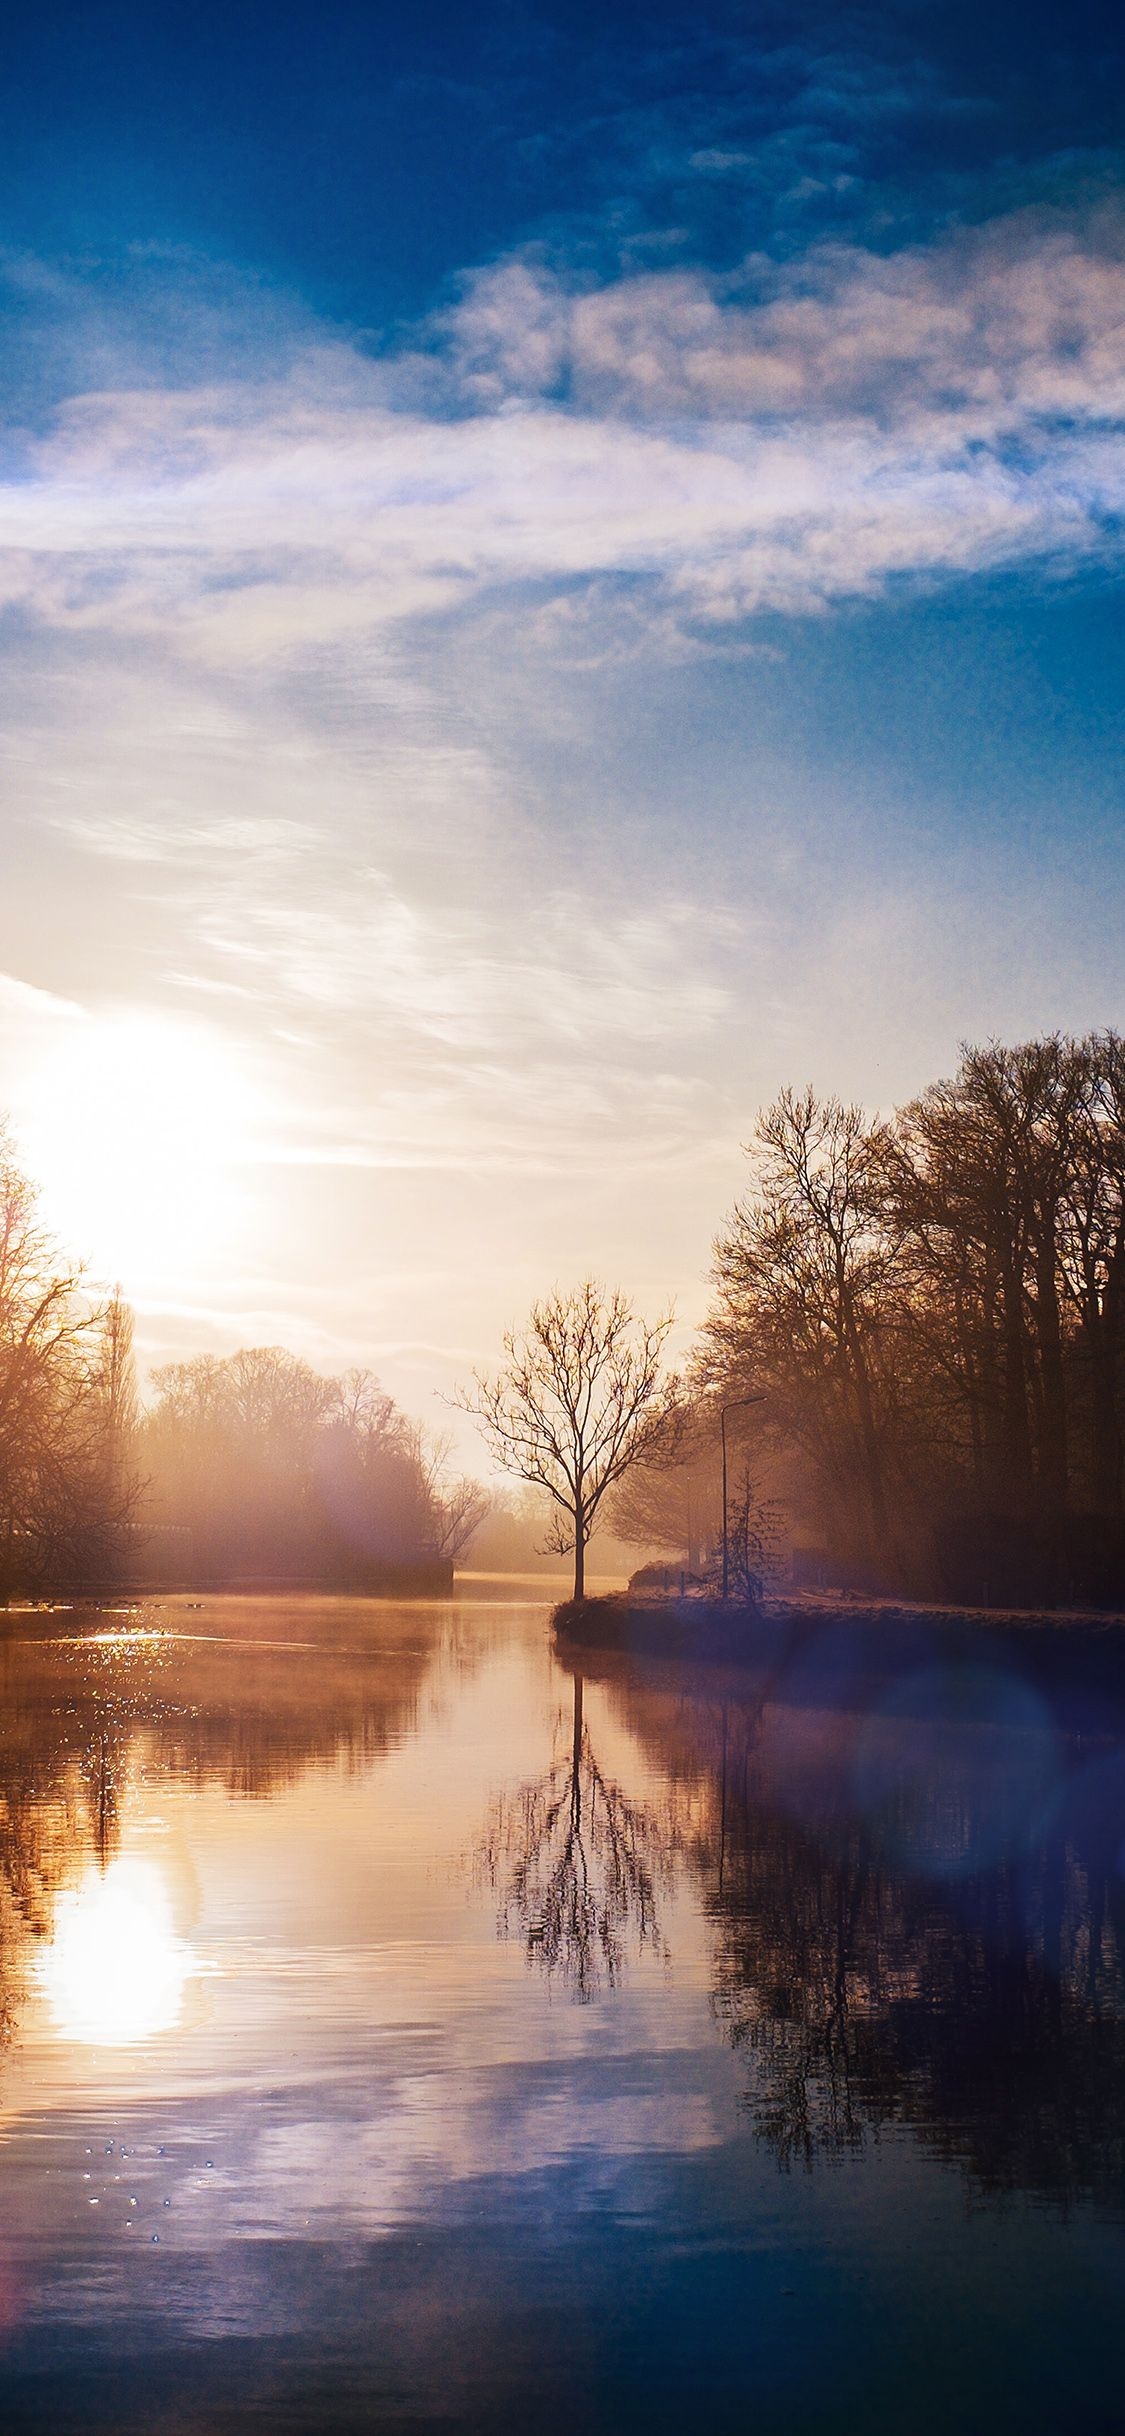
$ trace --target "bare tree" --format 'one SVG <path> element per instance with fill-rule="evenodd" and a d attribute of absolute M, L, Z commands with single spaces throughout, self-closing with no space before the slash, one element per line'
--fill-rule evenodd
<path fill-rule="evenodd" d="M 1015 1045 L 966 1046 L 956 1074 L 929 1087 L 893 1118 L 868 1128 L 857 1111 L 787 1091 L 758 1125 L 752 1189 L 717 1243 L 717 1300 L 708 1326 L 702 1377 L 719 1392 L 735 1394 L 748 1379 L 770 1389 L 766 1439 L 796 1458 L 795 1489 L 844 1562 L 871 1561 L 880 1576 L 956 1587 L 959 1596 L 1021 1600 L 1080 1595 L 1119 1600 L 1125 1566 L 1125 1041 L 1109 1030 L 1076 1040 L 1057 1034 Z"/>
<path fill-rule="evenodd" d="M 111 1579 L 120 1561 L 135 1490 L 118 1458 L 128 1417 L 129 1321 L 119 1301 L 105 1312 L 84 1293 L 82 1271 L 64 1260 L 39 1220 L 34 1190 L 16 1164 L 6 1137 L 0 1128 L 0 1601 L 21 1588 L 91 1586 Z"/>
<path fill-rule="evenodd" d="M 704 1374 L 711 1385 L 730 1394 L 751 1383 L 769 1390 L 771 1431 L 799 1447 L 814 1464 L 835 1514 L 851 1518 L 866 1552 L 883 1559 L 889 1551 L 889 1460 L 898 1435 L 902 1371 L 896 1323 L 894 1247 L 882 1227 L 871 1184 L 872 1137 L 860 1109 L 820 1099 L 811 1091 L 785 1091 L 760 1119 L 749 1152 L 753 1168 L 753 1191 L 739 1203 L 716 1245 L 717 1301 L 708 1324 Z"/>
<path fill-rule="evenodd" d="M 916 1282 L 915 1304 L 934 1339 L 934 1318 L 954 1358 L 958 1405 L 969 1413 L 975 1474 L 986 1494 L 999 1495 L 1013 1513 L 1063 1523 L 1069 1502 L 1066 1279 L 1063 1273 L 1063 1244 L 1083 1221 L 1080 1140 L 1095 1148 L 1101 1128 L 1090 1129 L 1090 1062 L 1081 1046 L 1054 1035 L 1010 1049 L 997 1043 L 965 1050 L 957 1077 L 932 1087 L 902 1113 L 880 1140 L 887 1217 L 897 1234 L 899 1264 L 910 1263 Z"/>
<path fill-rule="evenodd" d="M 1089 1407 L 1090 1473 L 1089 1492 L 1095 1510 L 1119 1524 L 1125 1484 L 1125 1307 L 1125 1040 L 1111 1030 L 1091 1035 L 1070 1050 L 1080 1069 L 1078 1104 L 1072 1129 L 1072 1155 L 1062 1210 L 1059 1245 L 1063 1290 L 1078 1327 L 1076 1388 L 1085 1389 Z"/>
<path fill-rule="evenodd" d="M 585 1552 L 604 1498 L 626 1472 L 652 1450 L 665 1427 L 670 1390 L 661 1388 L 660 1363 L 671 1315 L 650 1324 L 638 1318 L 625 1296 L 589 1278 L 568 1295 L 557 1292 L 533 1306 L 526 1332 L 504 1336 L 505 1365 L 494 1375 L 478 1373 L 456 1401 L 477 1419 L 501 1468 L 547 1491 L 556 1509 L 548 1545 L 559 1554 L 574 1554 L 574 1598 L 585 1595 Z"/>
<path fill-rule="evenodd" d="M 713 1404 L 699 1396 L 677 1400 L 650 1452 L 630 1472 L 613 1495 L 608 1512 L 610 1527 L 621 1540 L 638 1548 L 668 1550 L 695 1577 L 722 1533 L 721 1475 L 718 1424 Z"/>
<path fill-rule="evenodd" d="M 435 1553 L 456 1562 L 463 1553 L 487 1514 L 490 1502 L 488 1493 L 479 1482 L 467 1475 L 450 1476 L 448 1468 L 452 1443 L 446 1434 L 430 1438 L 419 1429 L 414 1434 L 414 1444 L 421 1478 L 430 1509 L 430 1531 Z"/>

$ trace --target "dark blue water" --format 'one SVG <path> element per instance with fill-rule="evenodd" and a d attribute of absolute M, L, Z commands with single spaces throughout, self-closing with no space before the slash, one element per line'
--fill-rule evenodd
<path fill-rule="evenodd" d="M 1125 1757 L 1113 1732 L 998 1668 L 908 1668 L 880 1685 L 850 1683 L 830 1647 L 766 1678 L 604 1659 L 579 1678 L 551 1655 L 545 1607 L 482 1601 L 445 1607 L 287 1601 L 176 1603 L 136 1616 L 11 1618 L 0 1655 L 0 2420 L 4 2430 L 562 2430 L 1053 2431 L 1119 2424 L 1125 2172 Z"/>

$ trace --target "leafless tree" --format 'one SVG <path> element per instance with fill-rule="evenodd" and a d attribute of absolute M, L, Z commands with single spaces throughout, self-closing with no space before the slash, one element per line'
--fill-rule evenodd
<path fill-rule="evenodd" d="M 634 1465 L 654 1448 L 665 1425 L 671 1388 L 661 1385 L 661 1355 L 672 1317 L 650 1324 L 637 1317 L 626 1297 L 589 1278 L 568 1295 L 557 1292 L 533 1306 L 526 1332 L 504 1336 L 504 1364 L 496 1374 L 477 1373 L 457 1401 L 478 1420 L 491 1451 L 503 1469 L 549 1493 L 556 1512 L 549 1544 L 558 1554 L 574 1554 L 574 1598 L 584 1596 L 586 1549 L 605 1497 Z"/>
<path fill-rule="evenodd" d="M 452 1475 L 449 1470 L 451 1440 L 444 1434 L 428 1438 L 420 1429 L 413 1434 L 418 1462 L 431 1512 L 431 1534 L 434 1552 L 455 1562 L 463 1554 L 489 1510 L 489 1494 L 478 1481 L 468 1475 Z"/>
<path fill-rule="evenodd" d="M 112 1578 L 122 1552 L 134 1492 L 121 1456 L 128 1401 L 128 1317 L 119 1299 L 106 1310 L 86 1291 L 81 1269 L 64 1259 L 39 1219 L 35 1191 L 18 1167 L 7 1137 L 0 1131 L 0 1599 L 17 1589 L 92 1587 Z"/>
<path fill-rule="evenodd" d="M 836 1513 L 863 1515 L 867 1550 L 885 1558 L 890 1530 L 890 1470 L 901 1375 L 894 1335 L 894 1257 L 871 1193 L 871 1134 L 860 1109 L 787 1089 L 761 1119 L 750 1149 L 754 1183 L 716 1244 L 717 1300 L 708 1326 L 705 1374 L 721 1392 L 768 1391 L 768 1430 L 795 1442 L 814 1463 Z"/>
<path fill-rule="evenodd" d="M 889 1121 L 868 1125 L 857 1111 L 787 1091 L 762 1120 L 752 1150 L 754 1185 L 720 1237 L 703 1375 L 718 1393 L 736 1394 L 748 1383 L 770 1390 L 761 1435 L 793 1450 L 812 1484 L 819 1525 L 844 1561 L 871 1561 L 888 1584 L 955 1587 L 957 1596 L 1050 1600 L 1060 1595 L 1119 1600 L 1125 1585 L 1125 1041 L 1107 1030 L 1076 1040 L 1057 1034 L 1022 1043 L 965 1047 L 957 1073 L 930 1086 Z"/>
<path fill-rule="evenodd" d="M 698 1575 L 721 1534 L 722 1514 L 719 1424 L 713 1400 L 703 1397 L 678 1399 L 647 1455 L 632 1468 L 614 1492 L 606 1514 L 617 1537 L 635 1547 L 667 1551 L 684 1563 L 691 1575 Z"/>
<path fill-rule="evenodd" d="M 1076 1049 L 1080 1072 L 1076 1104 L 1071 1114 L 1071 1154 L 1061 1206 L 1058 1246 L 1064 1300 L 1077 1334 L 1077 1385 L 1088 1409 L 1090 1491 L 1094 1510 L 1119 1522 L 1125 1495 L 1125 1040 L 1109 1030 L 1088 1036 Z"/>

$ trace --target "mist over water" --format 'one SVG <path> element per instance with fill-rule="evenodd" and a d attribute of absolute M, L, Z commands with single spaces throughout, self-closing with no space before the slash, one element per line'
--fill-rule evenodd
<path fill-rule="evenodd" d="M 603 1656 L 580 1678 L 551 1654 L 545 1606 L 480 1596 L 439 1605 L 312 1599 L 178 1601 L 119 1614 L 12 1616 L 2 1648 L 0 2401 L 8 2428 L 460 2427 L 744 2427 L 869 2428 L 991 2426 L 1053 2429 L 1078 2410 L 1106 2425 L 1115 2373 L 1109 2330 L 1125 2230 L 1125 1751 L 1111 1733 L 1078 1734 L 1018 1682 L 934 1671 L 863 1693 L 829 1649 L 786 1672 L 697 1671 Z"/>

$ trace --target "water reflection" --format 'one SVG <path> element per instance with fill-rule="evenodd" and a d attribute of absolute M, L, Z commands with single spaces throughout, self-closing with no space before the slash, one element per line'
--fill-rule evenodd
<path fill-rule="evenodd" d="M 974 2420 L 964 2394 L 987 2391 L 990 2436 L 1112 2424 L 1120 2371 L 1114 2329 L 1125 2078 L 1122 1882 L 1125 1759 L 1111 1738 L 1076 1737 L 1017 1686 L 963 1675 L 864 1689 L 853 1672 L 704 1676 L 609 1659 L 570 1676 L 551 1657 L 545 1610 L 223 1602 L 80 1638 L 49 1620 L 0 1652 L 0 1961 L 10 2033 L 1 2082 L 5 2209 L 0 2232 L 0 2423 L 65 2431 L 418 2426 L 610 2436 L 693 2427 L 930 2435 Z M 965 2208 L 965 2184 L 1006 2204 Z"/>
<path fill-rule="evenodd" d="M 498 1932 L 522 1937 L 529 1960 L 551 1978 L 557 1977 L 585 2004 L 604 1986 L 618 1986 L 628 1952 L 665 1951 L 659 1916 L 659 1891 L 671 1882 L 676 1840 L 654 1806 L 629 1798 L 622 1785 L 600 1766 L 585 1713 L 583 1676 L 573 1674 L 570 1719 L 561 1718 L 565 1739 L 541 1774 L 497 1795 L 477 1852 L 477 1867 L 498 1898 Z"/>
<path fill-rule="evenodd" d="M 35 1974 L 47 1997 L 54 2023 L 61 2036 L 88 2044 L 118 2046 L 145 2040 L 174 2027 L 180 2016 L 186 1982 L 200 1967 L 189 1943 L 177 1934 L 169 1893 L 159 1870 L 151 1863 L 118 1859 L 102 1869 L 88 1868 L 77 1888 L 64 1890 L 57 1900 L 52 1938 Z"/>
<path fill-rule="evenodd" d="M 1115 1741 L 1063 1734 L 1038 1694 L 978 1670 L 920 1672 L 857 1701 L 855 1683 L 730 1674 L 721 1682 L 608 1657 L 569 1677 L 556 1670 L 547 1731 L 534 1706 L 515 1710 L 515 1752 L 543 1749 L 542 1764 L 511 1774 L 476 1813 L 475 1868 L 503 1940 L 521 1945 L 532 1974 L 586 2006 L 616 2001 L 637 1967 L 682 1959 L 669 1923 L 689 1890 L 706 1931 L 712 2019 L 745 2066 L 745 2102 L 758 2135 L 782 2166 L 861 2156 L 891 2128 L 963 2167 L 979 2190 L 1119 2205 L 1125 2154 L 1125 1754 Z M 268 1803 L 311 1770 L 341 1769 L 358 1784 L 424 1725 L 423 1696 L 444 1647 L 446 1700 L 464 1697 L 477 1668 L 499 1662 L 506 1643 L 492 1616 L 457 1630 L 438 1607 L 385 1611 L 374 1636 L 351 1633 L 346 1609 L 272 1603 L 266 1615 L 224 1602 L 222 1641 L 155 1625 L 123 1623 L 82 1641 L 44 1635 L 4 1651 L 0 1743 L 0 2034 L 10 2038 L 28 1993 L 38 1991 L 56 2036 L 78 2045 L 142 2048 L 182 2022 L 188 1986 L 208 1963 L 158 1849 L 122 1843 L 132 1787 L 214 1788 L 233 1803 Z M 342 1900 L 361 1901 L 363 1850 L 331 1845 Z"/>
<path fill-rule="evenodd" d="M 714 1932 L 714 2008 L 721 2030 L 748 2062 L 748 2102 L 757 2130 L 784 2166 L 859 2153 L 890 2126 L 909 2127 L 930 2152 L 959 2161 L 982 2192 L 1023 2191 L 1064 2203 L 1086 2198 L 1119 2208 L 1125 2196 L 1125 1757 L 1112 1744 L 1091 1755 L 1082 1740 L 1066 1745 L 1040 1703 L 1018 1685 L 921 1677 L 861 1711 L 789 1703 L 776 1686 L 731 1683 L 722 1699 L 651 1674 L 647 1683 L 607 1667 L 620 1712 L 667 1771 L 670 1807 L 689 1846 Z"/>
<path fill-rule="evenodd" d="M 218 1786 L 233 1799 L 266 1800 L 315 1765 L 338 1759 L 357 1772 L 381 1757 L 411 1725 L 446 1622 L 439 1607 L 385 1610 L 373 1635 L 357 1602 L 225 1602 L 210 1612 L 223 1635 L 207 1640 L 198 1630 L 208 1611 L 173 1609 L 169 1624 L 133 1620 L 65 1636 L 48 1616 L 0 1644 L 0 2044 L 11 2038 L 28 1988 L 39 1987 L 61 2035 L 99 2045 L 141 2042 L 176 2022 L 195 1963 L 175 1925 L 171 1898 L 153 1862 L 120 1856 L 123 1808 L 130 1785 L 150 1780 Z"/>

